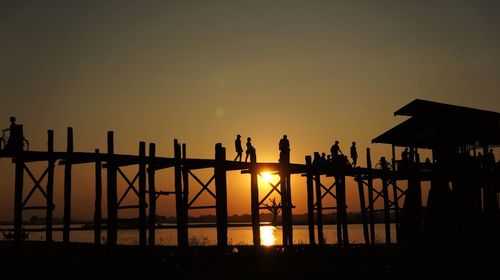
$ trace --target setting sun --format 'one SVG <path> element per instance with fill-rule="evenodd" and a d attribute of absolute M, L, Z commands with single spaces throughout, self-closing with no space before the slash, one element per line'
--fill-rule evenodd
<path fill-rule="evenodd" d="M 261 173 L 260 174 L 262 179 L 265 181 L 270 183 L 273 182 L 274 178 L 274 175 L 269 172 L 263 172 Z"/>

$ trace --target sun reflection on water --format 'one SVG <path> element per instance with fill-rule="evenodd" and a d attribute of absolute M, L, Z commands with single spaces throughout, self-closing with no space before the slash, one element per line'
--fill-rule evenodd
<path fill-rule="evenodd" d="M 277 228 L 273 226 L 261 226 L 260 228 L 261 244 L 264 246 L 271 246 L 276 245 L 278 239 L 276 235 L 277 233 Z"/>

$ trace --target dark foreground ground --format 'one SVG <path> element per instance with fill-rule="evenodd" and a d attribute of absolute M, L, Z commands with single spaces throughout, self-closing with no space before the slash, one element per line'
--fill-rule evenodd
<path fill-rule="evenodd" d="M 159 247 L 152 250 L 139 248 L 135 246 L 119 246 L 112 250 L 106 246 L 96 247 L 90 244 L 72 244 L 66 247 L 59 243 L 50 245 L 40 242 L 28 242 L 17 246 L 11 242 L 0 242 L 0 279 L 149 279 L 153 278 L 162 279 L 500 279 L 500 254 L 497 248 L 457 248 L 423 247 L 408 249 L 381 246 L 369 248 L 365 247 L 353 247 L 347 248 L 298 246 L 288 251 L 283 251 L 281 247 L 268 247 L 257 249 L 252 247 L 238 246 L 236 253 L 233 247 L 223 250 L 212 247 L 192 247 L 184 251 L 169 247 Z"/>

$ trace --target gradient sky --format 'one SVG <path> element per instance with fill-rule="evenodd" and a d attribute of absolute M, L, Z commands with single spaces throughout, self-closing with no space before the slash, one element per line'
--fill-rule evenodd
<path fill-rule="evenodd" d="M 56 150 L 64 150 L 66 127 L 74 127 L 76 151 L 106 150 L 106 131 L 114 130 L 117 153 L 137 153 L 138 140 L 157 143 L 160 156 L 173 156 L 172 142 L 175 137 L 188 145 L 188 157 L 213 158 L 215 143 L 220 142 L 228 148 L 228 158 L 234 158 L 233 140 L 236 134 L 252 137 L 260 161 L 276 161 L 278 157 L 277 143 L 283 134 L 287 134 L 291 143 L 291 162 L 303 163 L 305 156 L 317 151 L 328 151 L 334 140 L 340 140 L 342 150 L 347 152 L 351 141 L 355 140 L 364 166 L 364 148 L 371 147 L 375 157 L 389 154 L 386 145 L 372 145 L 370 140 L 403 120 L 392 115 L 394 111 L 417 98 L 496 111 L 500 111 L 500 1 L 240 1 L 1 1 L 0 6 L 0 118 L 7 128 L 10 115 L 16 116 L 30 142 L 32 151 L 46 148 L 46 129 L 55 129 Z M 92 214 L 92 166 L 75 168 L 74 218 L 90 218 Z M 3 158 L 0 162 L 0 219 L 11 219 L 13 175 L 10 161 Z M 242 191 L 249 198 L 249 177 L 232 173 L 230 181 L 239 186 L 229 190 L 231 214 L 249 213 L 250 205 L 237 199 Z M 62 169 L 57 169 L 56 217 L 62 214 Z M 297 213 L 306 212 L 301 190 L 296 193 Z M 171 215 L 172 203 L 159 211 Z M 174 182 L 166 182 L 162 188 L 171 188 Z M 302 188 L 302 179 L 297 176 L 298 188 Z"/>

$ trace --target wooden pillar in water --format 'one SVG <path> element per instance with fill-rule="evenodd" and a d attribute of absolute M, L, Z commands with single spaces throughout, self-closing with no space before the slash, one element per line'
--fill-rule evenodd
<path fill-rule="evenodd" d="M 148 174 L 149 209 L 148 221 L 149 229 L 148 239 L 148 243 L 151 247 L 155 246 L 155 236 L 156 214 L 156 201 L 155 178 L 155 168 L 154 164 L 155 154 L 155 144 L 150 142 L 149 147 L 149 163 L 147 172 Z"/>
<path fill-rule="evenodd" d="M 356 179 L 358 186 L 358 190 L 360 201 L 360 205 L 363 230 L 363 235 L 365 243 L 365 245 L 369 245 L 370 243 L 370 239 L 368 225 L 368 221 L 366 208 L 366 204 L 364 190 L 364 186 L 362 174 L 358 173 L 357 175 L 356 173 Z"/>
<path fill-rule="evenodd" d="M 307 170 L 306 178 L 307 190 L 307 203 L 308 215 L 309 245 L 315 245 L 315 231 L 314 226 L 315 228 L 314 215 L 314 197 L 313 176 L 313 172 L 312 161 L 311 156 L 306 156 L 305 158 Z"/>
<path fill-rule="evenodd" d="M 63 228 L 63 243 L 69 243 L 70 239 L 71 212 L 71 206 L 72 172 L 72 164 L 73 142 L 73 129 L 69 126 L 67 129 L 67 144 L 66 159 L 64 175 L 64 205 Z"/>
<path fill-rule="evenodd" d="M 24 161 L 22 155 L 22 146 L 18 145 L 15 145 L 14 151 L 15 163 L 15 182 L 14 205 L 14 238 L 15 242 L 20 242 L 22 239 L 22 229 L 23 221 L 22 223 L 23 201 L 23 192 L 24 166 L 25 168 Z M 17 131 L 16 131 L 19 138 L 16 141 L 23 138 L 23 125 L 17 125 L 16 127 Z"/>
<path fill-rule="evenodd" d="M 139 246 L 144 248 L 147 244 L 147 231 L 146 208 L 146 143 L 141 141 L 139 144 L 139 173 L 138 171 L 139 176 L 138 180 L 139 180 L 139 212 Z"/>
<path fill-rule="evenodd" d="M 391 223 L 390 212 L 390 203 L 388 189 L 388 176 L 387 172 L 389 172 L 385 166 L 382 166 L 382 190 L 383 198 L 384 210 L 384 214 L 385 234 L 386 244 L 390 244 L 391 242 L 390 221 Z M 385 159 L 381 157 L 381 162 L 385 161 Z"/>
<path fill-rule="evenodd" d="M 258 175 L 256 167 L 256 163 L 257 161 L 256 156 L 256 152 L 250 154 L 250 161 L 252 165 L 250 169 L 251 181 L 251 206 L 252 226 L 252 230 L 253 242 L 254 246 L 261 246 L 260 233 L 260 221 L 259 200 L 258 179 Z"/>
<path fill-rule="evenodd" d="M 321 177 L 318 170 L 315 170 L 314 178 L 315 182 L 316 194 L 316 210 L 317 216 L 316 221 L 317 225 L 318 237 L 318 243 L 320 246 L 324 245 L 323 225 L 322 206 L 321 184 Z"/>
<path fill-rule="evenodd" d="M 282 161 L 280 165 L 280 184 L 281 188 L 282 210 L 282 224 L 283 242 L 283 246 L 289 246 L 293 245 L 292 238 L 292 212 L 291 195 L 290 182 L 289 159 L 289 154 L 282 157 Z"/>
<path fill-rule="evenodd" d="M 226 170 L 225 166 L 226 156 L 226 150 L 221 143 L 217 143 L 215 147 L 215 169 L 214 167 L 215 177 L 216 201 L 217 236 L 217 245 L 223 248 L 227 246 L 227 240 L 228 242 L 227 233 L 228 222 L 227 203 L 227 189 Z"/>
<path fill-rule="evenodd" d="M 342 229 L 342 237 L 343 241 L 342 244 L 344 245 L 348 245 L 349 243 L 348 232 L 347 213 L 346 192 L 345 175 L 343 172 L 339 177 L 339 181 L 338 190 L 340 190 L 341 203 L 341 207 Z"/>
<path fill-rule="evenodd" d="M 189 174 L 190 168 L 187 162 L 187 150 L 186 145 L 184 142 L 182 145 L 182 193 L 183 213 L 184 233 L 187 244 L 188 245 L 189 216 Z"/>
<path fill-rule="evenodd" d="M 392 180 L 393 191 L 394 207 L 394 220 L 396 231 L 396 240 L 398 244 L 400 241 L 400 212 L 398 198 L 397 176 L 396 169 L 395 147 L 396 146 L 392 145 L 392 158 L 391 162 L 393 167 L 392 170 L 392 176 L 391 174 Z"/>
<path fill-rule="evenodd" d="M 335 180 L 336 198 L 336 215 L 337 237 L 337 243 L 340 247 L 343 243 L 343 214 L 342 216 L 343 208 L 342 193 L 341 180 L 340 180 L 338 175 L 335 175 L 334 180 Z M 339 171 L 334 171 L 337 172 Z"/>
<path fill-rule="evenodd" d="M 108 159 L 107 166 L 107 207 L 108 211 L 107 216 L 107 244 L 110 246 L 115 246 L 117 242 L 118 218 L 117 191 L 117 166 L 114 157 L 114 135 L 112 131 L 108 131 L 107 136 Z"/>
<path fill-rule="evenodd" d="M 96 149 L 95 152 L 97 159 L 95 163 L 95 195 L 94 218 L 94 244 L 100 245 L 101 233 L 102 211 L 102 163 L 100 159 L 99 160 L 100 153 L 99 149 Z"/>
<path fill-rule="evenodd" d="M 46 242 L 53 242 L 52 232 L 53 216 L 54 205 L 53 200 L 54 176 L 55 160 L 53 155 L 54 149 L 54 134 L 53 130 L 48 130 L 48 148 L 47 146 L 49 161 L 48 160 L 47 186 L 46 219 Z"/>
<path fill-rule="evenodd" d="M 368 207 L 369 211 L 370 235 L 370 244 L 374 245 L 376 241 L 375 236 L 375 222 L 374 201 L 373 179 L 372 174 L 372 166 L 370 148 L 367 148 L 367 154 L 366 152 L 367 160 L 367 174 L 368 196 L 369 203 Z"/>
<path fill-rule="evenodd" d="M 188 246 L 188 235 L 187 226 L 185 222 L 184 215 L 185 217 L 184 210 L 185 206 L 184 203 L 182 185 L 182 175 L 181 148 L 179 144 L 177 138 L 174 141 L 174 154 L 175 164 L 174 168 L 175 190 L 176 207 L 177 227 L 177 240 L 178 246 L 182 248 Z"/>

